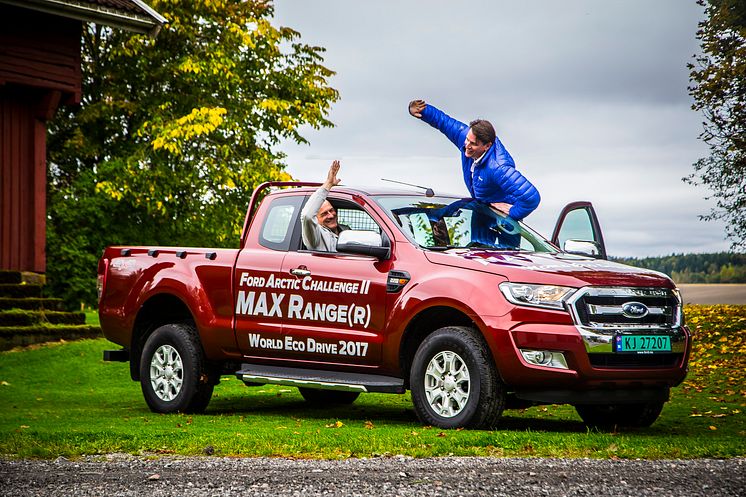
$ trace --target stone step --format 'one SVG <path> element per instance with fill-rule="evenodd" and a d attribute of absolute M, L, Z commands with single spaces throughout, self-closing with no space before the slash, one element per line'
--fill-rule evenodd
<path fill-rule="evenodd" d="M 80 325 L 48 326 L 38 325 L 34 326 L 0 327 L 0 351 L 7 350 L 17 347 L 25 346 L 45 342 L 54 342 L 64 340 L 73 340 L 85 338 L 103 338 L 102 330 L 98 326 L 84 325 Z"/>
<path fill-rule="evenodd" d="M 32 272 L 11 270 L 0 270 L 0 284 L 27 284 L 44 286 L 46 283 L 46 275 Z"/>
<path fill-rule="evenodd" d="M 81 325 L 85 324 L 85 312 L 79 312 L 41 311 L 31 310 L 12 310 L 8 311 L 0 311 L 0 327 L 15 326 L 32 326 L 46 323 L 53 324 L 76 325 Z"/>
<path fill-rule="evenodd" d="M 0 284 L 19 284 L 23 281 L 22 278 L 22 273 L 19 271 L 0 270 Z"/>
<path fill-rule="evenodd" d="M 64 310 L 63 300 L 58 298 L 41 298 L 37 297 L 23 298 L 4 298 L 0 298 L 0 310 L 20 309 L 31 310 L 51 310 L 60 311 Z"/>
<path fill-rule="evenodd" d="M 41 297 L 42 291 L 42 285 L 14 284 L 0 284 L 0 297 L 20 298 L 35 297 Z"/>

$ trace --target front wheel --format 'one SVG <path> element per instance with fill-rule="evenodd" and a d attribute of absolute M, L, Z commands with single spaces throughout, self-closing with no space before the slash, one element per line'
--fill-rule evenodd
<path fill-rule="evenodd" d="M 207 372 L 206 363 L 198 338 L 196 329 L 190 324 L 167 324 L 156 329 L 147 340 L 143 349 L 140 367 L 140 381 L 145 401 L 153 412 L 162 413 L 185 412 L 203 412 L 209 403 L 213 390 L 213 383 L 210 376 Z"/>
<path fill-rule="evenodd" d="M 664 406 L 664 402 L 651 402 L 649 403 L 625 404 L 603 405 L 576 405 L 575 408 L 584 423 L 590 427 L 595 427 L 601 429 L 613 429 L 617 427 L 649 427 L 657 420 Z"/>
<path fill-rule="evenodd" d="M 410 385 L 414 406 L 419 418 L 423 423 L 443 428 L 493 428 L 501 416 L 505 403 L 505 387 L 500 379 L 486 345 L 474 329 L 463 327 L 444 327 L 429 335 L 422 343 L 415 354 L 410 373 Z"/>

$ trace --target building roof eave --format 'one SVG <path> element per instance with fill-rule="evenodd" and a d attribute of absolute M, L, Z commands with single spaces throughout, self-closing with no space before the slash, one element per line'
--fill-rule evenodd
<path fill-rule="evenodd" d="M 51 14 L 109 26 L 149 35 L 155 37 L 167 20 L 140 0 L 129 0 L 140 8 L 146 15 L 119 9 L 115 9 L 88 2 L 65 0 L 0 0 L 0 3 L 8 4 L 23 8 L 35 10 Z"/>

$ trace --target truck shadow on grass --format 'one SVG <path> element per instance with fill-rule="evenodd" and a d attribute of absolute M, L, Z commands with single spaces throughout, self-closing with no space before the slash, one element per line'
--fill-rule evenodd
<path fill-rule="evenodd" d="M 233 415 L 245 417 L 247 421 L 254 417 L 258 419 L 273 417 L 325 422 L 341 421 L 348 425 L 362 424 L 368 422 L 378 425 L 409 427 L 416 429 L 424 427 L 415 414 L 413 406 L 402 400 L 388 401 L 391 403 L 378 403 L 373 400 L 367 400 L 363 397 L 352 405 L 342 405 L 322 406 L 312 405 L 300 399 L 277 397 L 243 397 L 213 398 L 205 414 L 210 415 Z M 580 420 L 552 419 L 529 417 L 522 417 L 519 411 L 506 410 L 495 430 L 520 431 L 535 431 L 565 433 L 585 433 L 589 430 Z"/>

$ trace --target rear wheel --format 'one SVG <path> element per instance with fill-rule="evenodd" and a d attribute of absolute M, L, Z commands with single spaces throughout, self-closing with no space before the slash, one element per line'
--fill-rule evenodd
<path fill-rule="evenodd" d="M 602 429 L 613 429 L 616 427 L 649 427 L 657 420 L 664 406 L 664 402 L 652 402 L 650 403 L 604 405 L 575 405 L 576 410 L 586 425 Z"/>
<path fill-rule="evenodd" d="M 140 367 L 140 377 L 141 387 L 146 402 L 152 411 L 160 413 L 187 412 L 201 412 L 205 410 L 212 396 L 214 380 L 208 372 L 196 329 L 190 324 L 167 324 L 156 329 L 147 340 L 143 349 Z"/>
<path fill-rule="evenodd" d="M 486 345 L 474 329 L 463 327 L 444 327 L 429 335 L 422 343 L 415 354 L 410 373 L 410 385 L 414 405 L 418 416 L 423 423 L 443 428 L 491 428 L 495 426 L 505 406 L 505 388 L 500 379 Z"/>
<path fill-rule="evenodd" d="M 299 390 L 304 399 L 308 402 L 315 405 L 342 405 L 351 404 L 360 396 L 360 392 L 327 390 L 300 387 Z"/>

